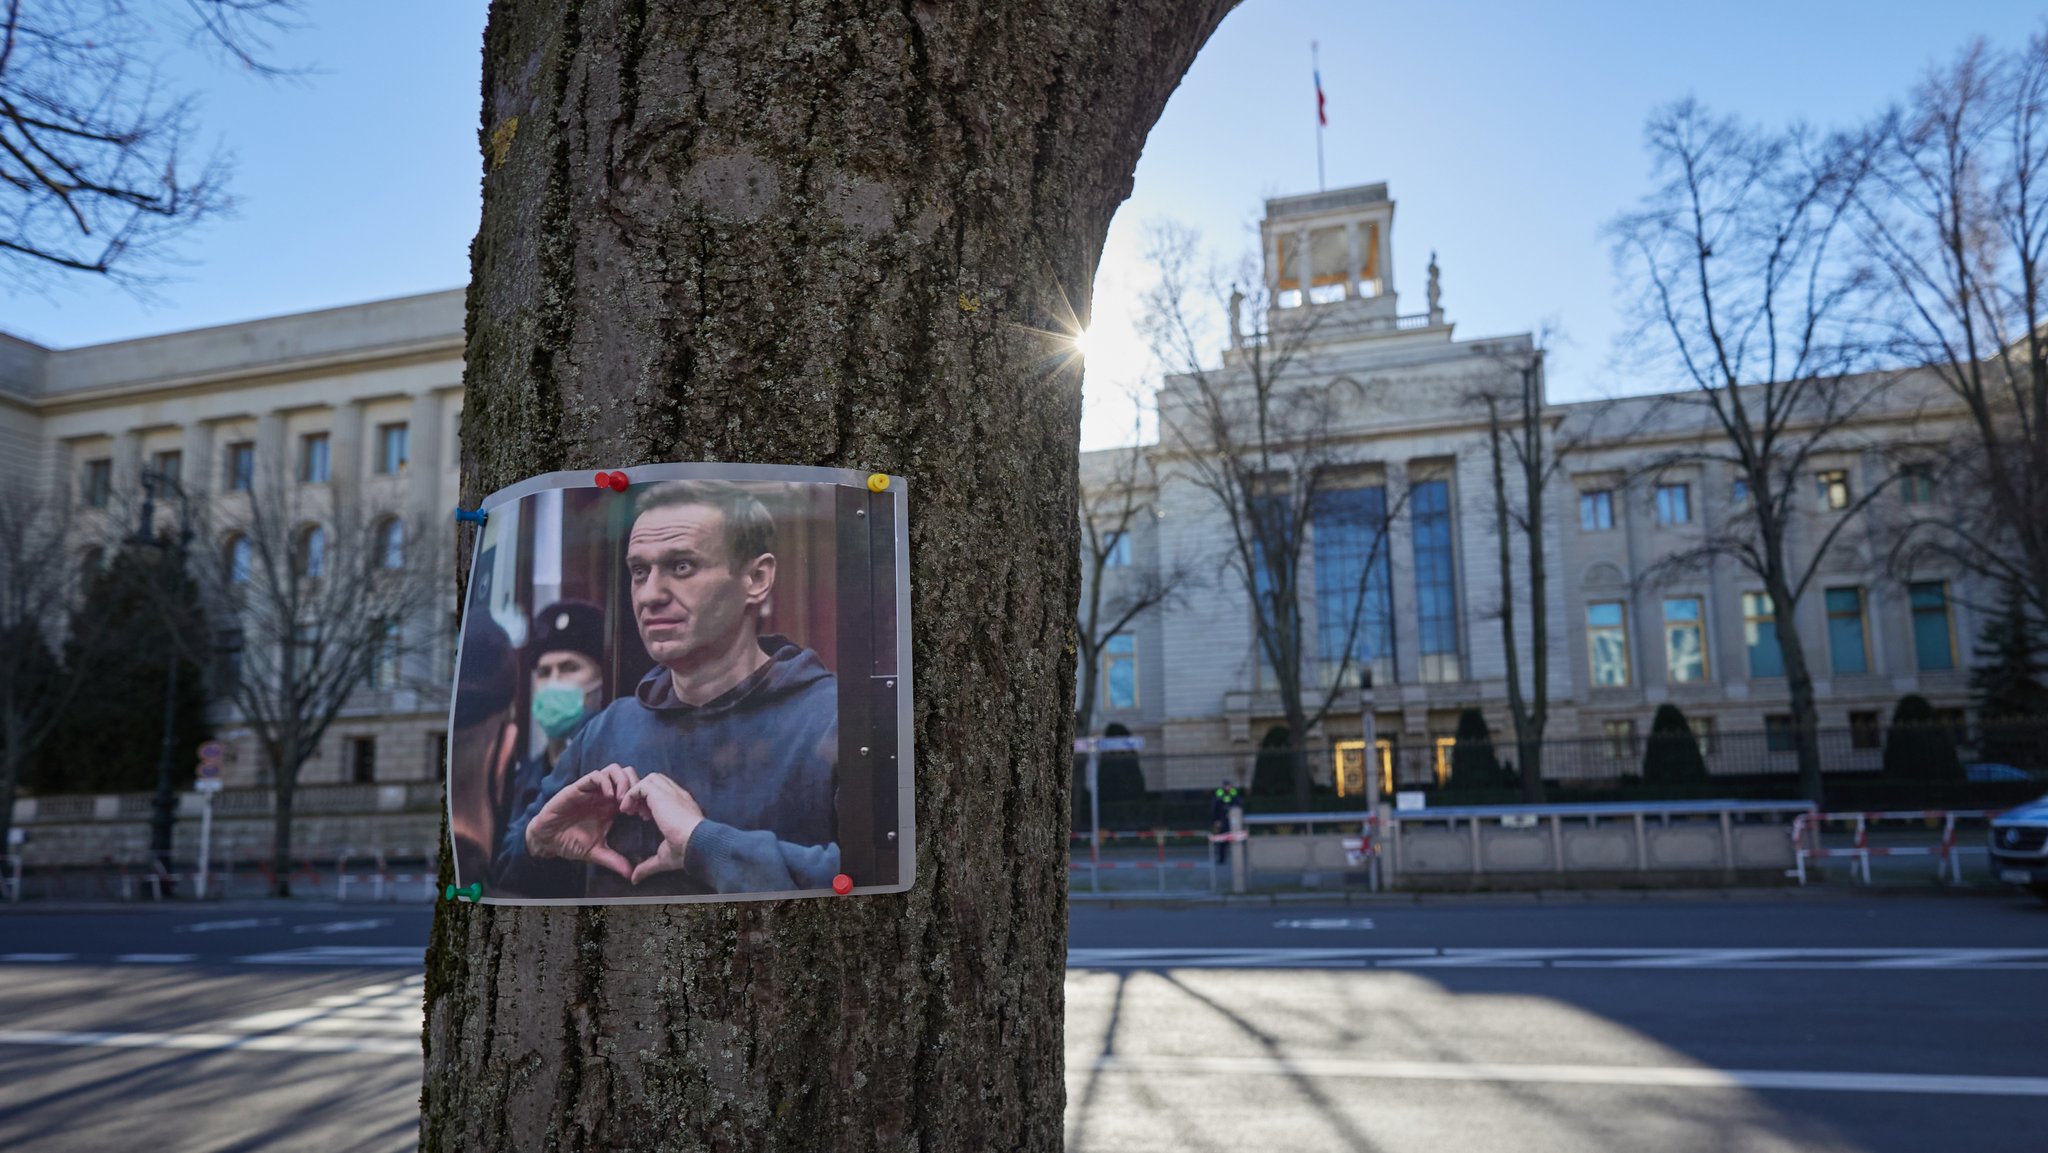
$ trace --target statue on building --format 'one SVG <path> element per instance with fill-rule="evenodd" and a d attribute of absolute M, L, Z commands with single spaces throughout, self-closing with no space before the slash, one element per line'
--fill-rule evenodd
<path fill-rule="evenodd" d="M 1436 253 L 1432 249 L 1430 262 L 1428 266 L 1427 299 L 1431 323 L 1440 323 L 1442 318 L 1440 282 L 1440 272 L 1437 262 Z"/>
<path fill-rule="evenodd" d="M 1237 284 L 1233 284 L 1229 300 L 1230 345 L 1232 349 L 1241 348 L 1243 343 L 1241 313 L 1246 297 Z"/>

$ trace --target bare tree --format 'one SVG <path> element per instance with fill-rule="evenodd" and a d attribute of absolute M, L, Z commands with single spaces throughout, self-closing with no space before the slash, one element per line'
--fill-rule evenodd
<path fill-rule="evenodd" d="M 1862 139 L 1872 176 L 1859 187 L 1852 222 L 1877 275 L 1872 294 L 1891 358 L 1904 365 L 1923 367 L 1961 404 L 1963 436 L 1946 438 L 1912 463 L 1910 503 L 1898 506 L 1894 556 L 1902 573 L 1933 557 L 1987 577 L 1983 587 L 2021 590 L 2036 617 L 2048 618 L 2048 305 L 2044 249 L 2048 249 L 2048 35 L 2036 35 L 2020 50 L 2000 54 L 1975 41 L 1947 65 L 1931 69 L 1903 107 L 1884 115 Z M 1936 477 L 1951 499 L 1935 500 L 1930 489 Z"/>
<path fill-rule="evenodd" d="M 1162 224 L 1148 238 L 1147 255 L 1160 277 L 1148 296 L 1144 326 L 1157 358 L 1173 372 L 1161 401 L 1162 445 L 1170 444 L 1170 466 L 1208 496 L 1229 528 L 1223 566 L 1236 577 L 1252 610 L 1255 648 L 1273 678 L 1289 733 L 1289 753 L 1295 802 L 1305 810 L 1313 790 L 1307 736 L 1336 705 L 1355 674 L 1369 687 L 1371 654 L 1360 654 L 1358 640 L 1369 622 L 1387 614 L 1370 600 L 1389 591 L 1373 578 L 1386 554 L 1389 527 L 1406 501 L 1406 492 L 1390 498 L 1384 480 L 1372 485 L 1375 464 L 1344 430 L 1363 386 L 1344 378 L 1322 378 L 1305 359 L 1318 326 L 1314 308 L 1275 311 L 1263 277 L 1249 260 L 1240 264 L 1225 307 L 1222 277 L 1200 273 L 1200 237 L 1185 226 Z M 1313 532 L 1321 530 L 1368 539 L 1354 580 L 1344 581 L 1332 600 L 1303 584 L 1314 571 Z M 1233 331 L 1246 312 L 1264 327 L 1238 340 L 1215 365 L 1209 334 L 1218 305 L 1230 309 Z M 1340 645 L 1319 644 L 1311 661 L 1309 603 L 1318 615 L 1342 621 Z M 1378 509 L 1353 509 L 1336 494 L 1375 487 L 1380 492 Z"/>
<path fill-rule="evenodd" d="M 224 56 L 246 69 L 276 75 L 280 70 L 261 61 L 270 35 L 292 27 L 292 0 L 0 0 L 0 255 L 15 284 L 29 284 L 59 270 L 105 276 L 137 287 L 147 282 L 146 261 L 161 257 L 172 241 L 225 208 L 226 161 L 218 154 L 195 161 L 188 150 L 196 119 L 192 95 L 167 93 L 158 69 L 165 41 L 179 40 Z"/>
<path fill-rule="evenodd" d="M 1102 651 L 1109 640 L 1125 631 L 1145 613 L 1168 604 L 1180 595 L 1192 575 L 1187 565 L 1173 558 L 1156 565 L 1133 566 L 1134 539 L 1142 520 L 1155 516 L 1151 497 L 1157 488 L 1145 446 L 1134 444 L 1111 453 L 1108 474 L 1091 485 L 1084 474 L 1080 504 L 1082 591 L 1076 622 L 1080 685 L 1076 715 L 1076 734 L 1090 735 L 1098 693 Z"/>
<path fill-rule="evenodd" d="M 7 853 L 15 795 L 25 767 L 57 725 L 84 682 L 83 671 L 62 661 L 59 655 L 67 609 L 81 586 L 81 567 L 75 554 L 70 500 L 11 484 L 0 496 L 0 854 Z"/>
<path fill-rule="evenodd" d="M 431 533 L 393 509 L 367 504 L 340 485 L 324 493 L 294 483 L 274 461 L 260 461 L 247 491 L 217 497 L 209 523 L 217 542 L 211 556 L 196 556 L 194 568 L 221 636 L 215 641 L 219 691 L 259 744 L 276 798 L 273 849 L 277 896 L 289 895 L 293 805 L 301 771 L 336 718 L 366 689 L 419 688 L 444 670 L 417 668 L 442 642 L 440 623 L 452 580 Z"/>
<path fill-rule="evenodd" d="M 1865 172 L 1853 152 L 1819 144 L 1799 129 L 1775 134 L 1714 116 L 1688 99 L 1653 115 L 1645 134 L 1658 184 L 1637 209 L 1613 223 L 1617 261 L 1639 290 L 1633 337 L 1647 371 L 1678 388 L 1658 398 L 1655 432 L 1680 446 L 1649 458 L 1650 474 L 1702 464 L 1725 468 L 1746 495 L 1742 508 L 1694 544 L 1667 554 L 1644 580 L 1727 557 L 1761 583 L 1768 598 L 1787 686 L 1803 795 L 1818 801 L 1822 787 L 1813 682 L 1807 652 L 1796 624 L 1798 606 L 1837 539 L 1887 486 L 1889 476 L 1855 493 L 1845 484 L 1821 494 L 1819 515 L 1812 515 L 1818 460 L 1865 451 L 1852 425 L 1885 395 L 1889 377 L 1866 373 L 1872 349 L 1857 306 L 1868 281 L 1848 256 L 1846 217 Z"/>

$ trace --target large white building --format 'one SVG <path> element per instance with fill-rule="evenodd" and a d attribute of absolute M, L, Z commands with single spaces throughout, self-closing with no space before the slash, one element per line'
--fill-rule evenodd
<path fill-rule="evenodd" d="M 132 498 L 145 471 L 171 475 L 201 505 L 232 512 L 265 462 L 284 469 L 311 508 L 346 493 L 359 506 L 389 509 L 450 534 L 458 488 L 456 435 L 461 403 L 464 294 L 458 290 L 56 351 L 0 334 L 0 478 L 75 503 L 80 559 L 113 535 L 106 520 L 132 515 Z M 419 654 L 420 668 L 390 687 L 360 689 L 300 776 L 307 785 L 428 780 L 440 771 L 446 716 L 446 648 Z M 267 770 L 251 736 L 224 714 L 221 733 L 237 750 L 227 774 L 229 785 L 257 785 Z M 201 531 L 193 543 L 193 563 L 231 563 L 218 531 Z M 452 536 L 426 544 L 445 553 Z"/>
<path fill-rule="evenodd" d="M 456 498 L 464 294 L 451 291 L 59 351 L 0 336 L 0 478 L 24 478 L 80 504 L 88 521 L 148 470 L 173 472 L 188 490 L 231 500 L 252 459 L 323 463 L 299 481 L 401 507 L 447 534 Z M 1336 429 L 1355 458 L 1351 485 L 1398 506 L 1374 595 L 1385 595 L 1367 643 L 1375 669 L 1372 709 L 1385 757 L 1426 775 L 1437 764 L 1462 708 L 1482 708 L 1497 734 L 1509 731 L 1488 442 L 1476 391 L 1501 385 L 1536 353 L 1528 334 L 1458 340 L 1430 284 L 1427 307 L 1403 315 L 1392 274 L 1393 204 L 1382 184 L 1268 201 L 1263 230 L 1270 315 L 1246 323 L 1269 334 L 1314 321 L 1296 370 L 1314 388 L 1342 379 L 1358 386 Z M 1765 733 L 1787 713 L 1785 678 L 1774 673 L 1770 615 L 1754 582 L 1728 560 L 1652 583 L 1652 565 L 1734 511 L 1733 479 L 1706 466 L 1645 470 L 1660 452 L 1700 431 L 1639 401 L 1548 405 L 1545 419 L 1571 427 L 1598 412 L 1600 435 L 1574 453 L 1545 494 L 1553 740 L 1584 739 L 1626 761 L 1658 702 L 1677 701 L 1714 745 L 1752 744 L 1789 767 L 1789 744 Z M 1184 466 L 1194 448 L 1167 418 L 1161 443 L 1140 449 L 1145 509 L 1105 579 L 1116 583 L 1177 566 L 1202 577 L 1169 606 L 1144 614 L 1104 652 L 1095 724 L 1120 723 L 1146 738 L 1152 788 L 1205 787 L 1221 772 L 1245 779 L 1258 741 L 1282 716 L 1270 673 L 1261 670 L 1244 588 L 1225 568 L 1228 522 Z M 1966 662 L 1978 627 L 1952 574 L 1887 572 L 1883 544 L 1860 524 L 1837 540 L 1795 620 L 1816 673 L 1821 725 L 1845 738 L 1829 746 L 1832 764 L 1872 761 L 1880 725 L 1902 692 L 1920 692 L 1947 711 L 1968 706 Z M 302 775 L 307 784 L 427 780 L 439 771 L 445 699 L 407 687 L 362 690 Z M 1833 515 L 1829 499 L 1882 482 L 1898 454 L 1873 448 L 1817 461 L 1796 549 L 1810 549 Z M 1939 442 L 1942 395 L 1924 388 L 1867 414 L 1858 426 L 1874 446 Z M 1337 756 L 1347 790 L 1360 787 L 1360 690 L 1345 686 L 1312 742 Z M 1326 532 L 1303 579 L 1311 660 L 1320 657 L 1314 561 L 1323 561 L 1325 583 L 1357 550 Z M 1127 449 L 1083 454 L 1082 486 L 1099 488 L 1129 460 Z M 258 784 L 263 764 L 245 733 L 231 784 Z M 1162 412 L 1186 410 L 1192 383 L 1169 378 L 1159 396 Z M 1907 484 L 1892 499 L 1942 497 Z"/>
<path fill-rule="evenodd" d="M 1268 201 L 1262 229 L 1268 315 L 1234 322 L 1270 342 L 1310 328 L 1285 379 L 1299 389 L 1346 399 L 1324 434 L 1343 447 L 1357 497 L 1396 511 L 1371 599 L 1382 605 L 1359 646 L 1375 667 L 1372 706 L 1383 765 L 1410 781 L 1441 773 L 1460 711 L 1481 708 L 1499 740 L 1511 739 L 1490 442 L 1481 392 L 1510 392 L 1524 367 L 1540 362 L 1530 335 L 1459 340 L 1440 305 L 1433 260 L 1427 308 L 1404 315 L 1392 276 L 1393 202 L 1381 183 Z M 1567 743 L 1546 753 L 1546 775 L 1633 771 L 1657 704 L 1677 702 L 1703 739 L 1714 771 L 1792 770 L 1788 696 L 1769 603 L 1758 583 L 1726 556 L 1672 573 L 1657 566 L 1733 516 L 1741 499 L 1733 476 L 1708 462 L 1675 463 L 1709 434 L 1698 410 L 1648 398 L 1544 406 L 1545 424 L 1584 437 L 1544 493 L 1551 715 L 1545 739 Z M 1189 461 L 1203 451 L 1186 433 L 1201 385 L 1193 374 L 1167 378 L 1159 394 L 1161 441 L 1140 450 L 1145 505 L 1104 577 L 1107 586 L 1176 570 L 1194 575 L 1180 596 L 1104 646 L 1094 724 L 1118 723 L 1145 739 L 1150 788 L 1211 787 L 1219 774 L 1247 779 L 1260 738 L 1282 720 L 1281 701 L 1257 648 L 1248 593 L 1230 564 L 1231 522 Z M 1924 475 L 1890 487 L 1834 540 L 1794 620 L 1816 679 L 1826 768 L 1876 767 L 1881 728 L 1902 693 L 1919 692 L 1958 723 L 1969 699 L 1966 665 L 1977 629 L 1952 572 L 1892 573 L 1880 531 L 1887 502 L 1940 500 Z M 1896 382 L 1801 477 L 1792 554 L 1797 568 L 1856 496 L 1884 483 L 1918 445 L 1934 453 L 1954 415 L 1940 389 L 1912 379 Z M 1308 661 L 1342 656 L 1343 636 L 1316 592 L 1354 598 L 1362 566 L 1358 534 L 1323 531 L 1312 521 L 1301 584 Z M 1349 792 L 1361 788 L 1362 695 L 1344 686 L 1312 741 L 1322 778 Z M 1130 471 L 1129 449 L 1084 454 L 1082 483 L 1097 490 Z M 1228 350 L 1205 377 L 1211 390 L 1245 384 L 1244 350 Z M 1530 651 L 1526 606 L 1516 629 L 1524 666 Z"/>

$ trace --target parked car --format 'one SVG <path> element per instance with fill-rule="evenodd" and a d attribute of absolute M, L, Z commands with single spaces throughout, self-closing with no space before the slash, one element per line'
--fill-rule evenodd
<path fill-rule="evenodd" d="M 2048 795 L 2006 811 L 1992 820 L 1989 833 L 1989 849 L 1993 868 L 2001 880 L 2026 886 L 2037 896 L 2048 902 Z"/>

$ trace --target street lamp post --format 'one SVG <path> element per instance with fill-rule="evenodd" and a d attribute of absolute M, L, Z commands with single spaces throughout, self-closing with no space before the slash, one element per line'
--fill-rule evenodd
<path fill-rule="evenodd" d="M 165 473 L 145 471 L 141 477 L 144 499 L 135 544 L 164 550 L 164 556 L 182 569 L 191 534 L 189 519 L 189 503 L 179 482 Z M 177 800 L 173 784 L 175 725 L 180 658 L 173 644 L 165 647 L 167 663 L 160 748 L 157 769 L 157 785 L 152 805 L 151 828 L 152 852 L 163 874 L 171 873 L 172 844 Z M 177 497 L 181 510 L 179 531 L 174 538 L 157 534 L 153 511 L 160 487 Z M 176 622 L 168 617 L 169 627 L 176 628 Z"/>

